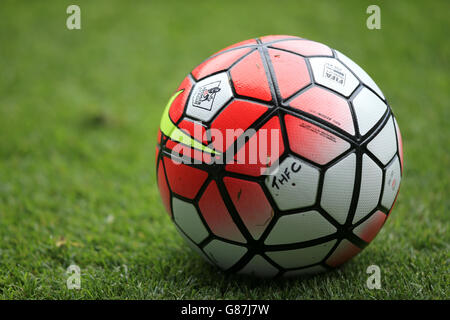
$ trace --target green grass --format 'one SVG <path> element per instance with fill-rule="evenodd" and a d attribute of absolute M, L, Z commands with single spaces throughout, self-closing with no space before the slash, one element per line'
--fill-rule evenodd
<path fill-rule="evenodd" d="M 382 29 L 372 31 L 365 28 L 366 8 L 375 1 L 253 1 L 137 1 L 128 5 L 123 1 L 76 1 L 82 9 L 82 31 L 70 31 L 65 28 L 66 7 L 74 1 L 2 1 L 0 9 L 0 299 L 88 299 L 111 298 L 175 299 L 186 298 L 335 299 L 376 298 L 449 299 L 450 142 L 449 73 L 450 43 L 448 39 L 450 5 L 448 1 L 376 1 L 381 7 Z M 234 42 L 266 34 L 293 34 L 323 42 L 349 55 L 370 73 L 387 96 L 402 129 L 405 158 L 405 173 L 397 203 L 392 215 L 375 241 L 358 256 L 339 270 L 310 278 L 275 281 L 262 281 L 224 275 L 188 249 L 164 211 L 155 182 L 154 151 L 160 115 L 169 97 L 187 73 L 210 54 Z M 81 290 L 67 290 L 65 269 L 74 262 L 82 268 Z M 366 268 L 372 264 L 380 265 L 382 275 L 382 290 L 366 289 Z"/>

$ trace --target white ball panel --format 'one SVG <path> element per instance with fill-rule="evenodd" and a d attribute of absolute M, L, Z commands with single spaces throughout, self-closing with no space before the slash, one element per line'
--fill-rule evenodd
<path fill-rule="evenodd" d="M 292 214 L 280 217 L 265 241 L 265 245 L 271 245 L 295 243 L 316 239 L 334 233 L 337 229 L 331 224 L 317 211 L 308 211 L 308 212 Z"/>
<path fill-rule="evenodd" d="M 362 168 L 361 185 L 359 197 L 357 206 L 353 220 L 353 224 L 371 212 L 377 205 L 381 194 L 382 180 L 382 171 L 374 161 L 370 159 L 371 158 L 364 153 L 362 161 Z"/>
<path fill-rule="evenodd" d="M 310 267 L 298 270 L 295 270 L 289 271 L 282 275 L 285 277 L 289 277 L 304 276 L 316 274 L 321 273 L 326 271 L 327 269 L 322 266 L 318 265 L 316 266 Z"/>
<path fill-rule="evenodd" d="M 297 268 L 314 264 L 320 262 L 328 253 L 336 242 L 336 240 L 332 240 L 321 244 L 309 247 L 299 249 L 279 251 L 266 252 L 267 256 L 279 265 L 284 268 Z"/>
<path fill-rule="evenodd" d="M 197 245 L 189 239 L 177 225 L 175 225 L 176 228 L 179 233 L 187 243 L 190 248 L 196 252 L 201 256 L 210 264 L 212 265 L 212 263 L 211 261 Z"/>
<path fill-rule="evenodd" d="M 325 176 L 322 194 L 321 203 L 322 208 L 326 210 L 333 218 L 341 224 L 344 224 L 346 220 L 351 202 L 355 179 L 356 159 L 356 155 L 352 153 L 327 170 Z"/>
<path fill-rule="evenodd" d="M 385 180 L 383 194 L 381 203 L 386 209 L 391 209 L 399 188 L 401 180 L 401 174 L 400 163 L 397 155 L 394 160 L 386 169 L 385 176 Z"/>
<path fill-rule="evenodd" d="M 320 84 L 344 95 L 344 96 L 349 97 L 359 84 L 358 80 L 343 64 L 336 59 L 332 58 L 326 58 L 318 57 L 316 58 L 311 58 L 309 59 L 313 73 L 315 82 Z"/>
<path fill-rule="evenodd" d="M 214 116 L 233 96 L 229 80 L 227 73 L 223 72 L 206 78 L 195 84 L 188 102 L 187 107 L 186 114 L 194 118 L 205 122 L 211 120 Z"/>
<path fill-rule="evenodd" d="M 392 117 L 387 121 L 387 122 L 383 129 L 377 134 L 367 146 L 368 150 L 370 151 L 385 165 L 392 159 L 397 151 L 397 146 L 396 135 Z"/>
<path fill-rule="evenodd" d="M 382 92 L 373 80 L 362 68 L 349 58 L 340 52 L 336 50 L 335 50 L 337 54 L 338 59 L 342 61 L 348 68 L 350 68 L 363 83 L 374 91 L 381 97 L 385 100 L 385 98 Z"/>
<path fill-rule="evenodd" d="M 387 107 L 385 103 L 372 92 L 366 88 L 363 88 L 356 96 L 353 100 L 353 105 L 359 129 L 361 135 L 365 135 L 381 118 L 386 111 Z"/>
<path fill-rule="evenodd" d="M 308 206 L 313 205 L 315 201 L 318 185 L 319 175 L 319 171 L 305 162 L 292 157 L 288 157 L 276 168 L 271 169 L 270 175 L 266 176 L 265 183 L 278 207 L 282 210 L 296 209 Z"/>
<path fill-rule="evenodd" d="M 235 264 L 247 251 L 245 247 L 228 243 L 218 240 L 213 240 L 205 246 L 203 250 L 210 258 L 214 262 L 221 268 L 225 270 L 229 268 Z"/>
<path fill-rule="evenodd" d="M 198 215 L 196 208 L 190 203 L 181 200 L 177 198 L 173 198 L 172 202 L 173 212 L 174 219 L 176 223 L 192 240 L 198 244 L 202 241 L 208 236 L 208 232 L 203 223 Z"/>
<path fill-rule="evenodd" d="M 241 274 L 252 275 L 260 277 L 267 278 L 273 277 L 279 272 L 278 269 L 273 266 L 265 259 L 260 255 L 255 255 L 246 266 L 241 269 L 238 273 Z"/>

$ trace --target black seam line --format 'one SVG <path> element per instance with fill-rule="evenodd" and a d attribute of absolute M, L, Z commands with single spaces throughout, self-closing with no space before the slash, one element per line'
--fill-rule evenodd
<path fill-rule="evenodd" d="M 255 38 L 247 40 L 255 40 L 257 44 L 251 44 L 243 45 L 231 48 L 225 50 L 223 49 L 213 54 L 198 64 L 199 65 L 213 58 L 223 54 L 226 53 L 240 49 L 248 48 L 252 48 L 253 49 L 258 47 L 258 46 L 263 43 L 258 39 L 260 38 Z M 310 40 L 305 38 L 295 37 L 295 36 L 291 38 L 286 38 L 274 40 L 263 44 L 266 45 L 266 46 L 280 42 L 295 40 Z"/>
<path fill-rule="evenodd" d="M 275 244 L 267 245 L 269 244 L 264 244 L 264 252 L 273 252 L 289 250 L 293 250 L 305 248 L 321 244 L 328 242 L 337 238 L 338 232 L 334 232 L 331 234 L 310 240 L 300 242 L 281 244 Z"/>
<path fill-rule="evenodd" d="M 359 200 L 361 186 L 362 174 L 362 151 L 358 148 L 355 152 L 355 165 L 354 180 L 352 197 L 344 226 L 347 228 L 351 226 L 356 210 L 357 205 Z"/>
<path fill-rule="evenodd" d="M 228 211 L 232 219 L 240 232 L 246 240 L 246 243 L 250 243 L 255 240 L 253 240 L 252 236 L 245 225 L 236 208 L 235 207 L 233 202 L 223 181 L 223 174 L 216 179 L 216 183 L 223 200 Z"/>
<path fill-rule="evenodd" d="M 267 78 L 270 84 L 271 91 L 275 105 L 278 115 L 278 119 L 282 136 L 282 140 L 284 149 L 284 154 L 291 153 L 291 150 L 287 133 L 287 131 L 284 120 L 280 112 L 280 108 L 282 104 L 282 100 L 276 77 L 271 61 L 269 53 L 267 48 L 264 44 L 260 49 L 260 53 L 263 64 L 266 71 Z"/>
<path fill-rule="evenodd" d="M 237 228 L 242 232 L 244 228 L 244 236 L 247 240 L 249 244 L 247 247 L 248 251 L 246 255 L 233 265 L 229 270 L 238 270 L 244 267 L 244 264 L 248 263 L 247 259 L 250 259 L 250 257 L 254 256 L 255 252 L 259 252 L 261 251 L 259 247 L 263 243 L 264 239 L 259 238 L 258 240 L 254 240 L 244 224 L 243 223 L 228 194 L 227 190 L 225 190 L 225 197 L 224 201 L 228 202 L 227 206 L 230 205 L 233 209 L 230 213 L 230 215 L 238 215 L 237 219 L 240 223 Z M 271 93 L 272 101 L 274 104 L 273 112 L 276 112 L 279 106 L 279 101 L 276 90 L 274 86 L 272 74 L 271 74 L 268 63 L 265 56 L 264 47 L 262 44 L 260 39 L 257 39 L 258 46 L 258 50 L 265 72 Z M 283 123 L 278 115 L 278 120 L 280 123 L 280 128 Z M 285 141 L 282 142 L 286 145 Z M 271 222 L 274 220 L 273 218 Z"/>
<path fill-rule="evenodd" d="M 352 118 L 355 133 L 355 137 L 358 142 L 360 141 L 362 136 L 361 135 L 356 113 L 353 103 L 354 98 L 359 94 L 364 87 L 360 82 L 360 85 L 356 88 L 352 94 L 347 100 Z"/>
<path fill-rule="evenodd" d="M 193 72 L 190 73 L 195 80 L 196 78 L 196 82 L 199 82 L 210 77 L 215 75 L 226 71 L 229 70 L 241 61 L 251 54 L 257 50 L 257 46 L 255 44 L 255 46 L 234 61 L 232 63 L 230 66 L 222 68 L 222 69 L 215 71 L 202 77 L 197 79 L 192 73 Z M 211 57 L 204 61 L 207 61 L 213 57 Z"/>
<path fill-rule="evenodd" d="M 286 98 L 282 100 L 282 105 L 286 107 L 291 107 L 289 104 L 296 98 L 308 90 L 316 86 L 314 83 L 310 82 L 310 83 L 298 90 Z M 311 80 L 311 75 L 310 78 Z"/>
<path fill-rule="evenodd" d="M 169 205 L 169 213 L 172 220 L 174 220 L 173 215 L 172 201 L 173 195 L 174 195 L 172 190 L 171 189 L 167 175 L 164 162 L 162 158 L 164 157 L 162 156 L 164 155 L 160 154 L 161 159 L 161 163 L 163 170 L 164 177 L 167 187 L 167 188 L 169 191 L 170 200 Z M 160 153 L 162 153 L 164 151 L 161 149 Z"/>
<path fill-rule="evenodd" d="M 171 203 L 172 203 L 174 198 L 176 198 L 180 200 L 191 204 L 195 207 L 197 214 L 204 225 L 204 226 L 208 233 L 208 236 L 213 234 L 213 233 L 206 221 L 203 215 L 198 213 L 201 213 L 200 207 L 199 206 L 198 201 L 193 200 L 182 197 L 177 194 L 174 193 L 172 198 Z M 173 215 L 174 219 L 173 219 L 175 223 L 175 215 Z M 178 224 L 177 224 L 180 228 L 181 229 L 182 229 Z M 172 208 L 173 206 L 173 204 L 172 204 Z M 204 185 L 206 184 L 205 182 Z"/>
<path fill-rule="evenodd" d="M 220 108 L 216 110 L 216 111 L 213 115 L 209 120 L 204 122 L 200 120 L 206 127 L 210 128 L 212 123 L 213 123 L 217 118 L 224 110 L 226 108 L 234 101 L 234 97 L 230 97 Z"/>
<path fill-rule="evenodd" d="M 217 110 L 215 114 L 211 120 L 204 122 L 200 119 L 195 118 L 187 115 L 188 104 L 193 93 L 193 89 L 196 84 L 201 81 L 215 75 L 222 73 L 226 73 L 228 78 L 228 84 L 233 94 L 235 94 L 235 90 L 232 84 L 231 76 L 230 71 L 233 66 L 234 66 L 253 52 L 257 49 L 253 49 L 248 52 L 244 54 L 235 61 L 227 68 L 222 69 L 214 72 L 204 77 L 197 80 L 193 75 L 191 70 L 188 76 L 192 83 L 188 96 L 184 105 L 182 115 L 179 120 L 174 124 L 178 125 L 184 118 L 189 118 L 198 120 L 204 124 L 210 124 L 217 115 L 221 113 Z M 220 109 L 221 111 L 226 106 L 233 101 L 233 95 Z"/>
<path fill-rule="evenodd" d="M 235 273 L 240 270 L 244 268 L 251 260 L 255 255 L 250 248 L 246 246 L 247 251 L 245 253 L 241 258 L 225 271 L 226 274 L 231 274 Z"/>
<path fill-rule="evenodd" d="M 276 81 L 275 76 L 270 59 L 267 48 L 263 44 L 259 50 L 262 62 L 264 66 L 265 71 L 267 80 L 269 84 L 271 91 L 272 99 L 274 102 L 280 128 L 282 135 L 282 141 L 284 148 L 283 154 L 287 155 L 290 151 L 287 133 L 285 126 L 284 120 L 281 116 L 279 110 L 281 103 L 281 96 L 278 89 Z M 262 188 L 263 192 L 274 210 L 274 214 L 271 220 L 263 232 L 258 240 L 258 245 L 264 247 L 264 242 L 268 235 L 272 230 L 277 221 L 278 221 L 279 215 L 275 216 L 275 210 L 279 211 L 278 210 L 278 206 L 272 197 L 272 196 L 266 187 L 264 181 L 266 177 L 263 177 L 262 181 L 264 185 Z M 283 155 L 279 155 L 278 164 L 282 156 Z M 258 39 L 259 43 L 262 40 Z"/>
<path fill-rule="evenodd" d="M 183 229 L 177 224 L 175 220 L 174 219 L 174 223 L 178 228 L 176 229 L 183 233 L 184 236 L 190 241 L 191 241 L 191 244 L 196 247 L 202 252 L 204 256 L 209 262 L 214 264 L 214 263 L 210 257 L 209 256 L 209 255 L 204 252 L 203 248 L 206 243 L 208 243 L 208 241 L 210 237 L 210 235 L 209 235 L 203 240 L 198 244 L 194 241 L 193 241 L 191 237 L 189 237 Z"/>
<path fill-rule="evenodd" d="M 287 113 L 291 115 L 296 115 L 296 117 L 311 123 L 314 121 L 314 123 L 322 124 L 319 127 L 334 134 L 336 131 L 341 135 L 338 137 L 346 137 L 345 140 L 353 144 L 357 144 L 358 142 L 354 140 L 354 136 L 349 133 L 343 129 L 337 126 L 332 124 L 321 118 L 312 114 L 296 108 L 289 106 L 284 106 L 280 108 Z"/>
<path fill-rule="evenodd" d="M 283 115 L 283 119 L 287 114 L 294 117 L 308 122 L 328 132 L 345 141 L 351 145 L 352 147 L 360 145 L 354 140 L 342 132 L 344 130 L 340 129 L 338 130 L 322 123 L 317 120 L 316 117 L 309 115 L 309 114 L 299 110 L 291 108 L 281 108 Z"/>
<path fill-rule="evenodd" d="M 381 211 L 386 215 L 386 213 L 378 208 L 378 204 L 367 214 L 361 218 L 355 223 L 353 224 L 351 228 L 351 229 L 353 233 L 353 230 L 368 220 L 376 213 L 374 212 Z"/>
<path fill-rule="evenodd" d="M 177 127 L 186 116 L 187 106 L 192 95 L 194 90 L 192 90 L 196 84 L 197 82 L 193 76 L 192 73 L 189 73 L 187 77 L 188 77 L 191 82 L 191 87 L 189 91 L 188 95 L 185 102 L 183 106 L 183 110 L 181 115 L 179 119 L 175 122 L 174 123 Z M 173 121 L 170 117 L 170 114 L 169 117 L 172 122 Z M 185 88 L 182 90 L 186 90 Z M 170 105 L 169 110 L 171 107 Z"/>
<path fill-rule="evenodd" d="M 324 265 L 328 266 L 328 264 L 326 264 L 326 262 L 330 256 L 334 253 L 336 249 L 342 241 L 342 238 L 337 238 L 336 241 L 327 254 L 319 263 Z"/>
<path fill-rule="evenodd" d="M 161 147 L 158 143 L 157 146 L 158 152 L 157 154 L 155 162 L 156 161 L 155 167 L 156 165 L 156 183 L 159 189 L 158 180 L 158 176 L 159 164 L 161 157 Z"/>
<path fill-rule="evenodd" d="M 360 144 L 362 146 L 367 144 L 374 138 L 378 135 L 378 133 L 382 131 L 387 124 L 392 114 L 390 109 L 389 106 L 383 115 L 373 127 L 363 136 L 361 141 Z"/>
<path fill-rule="evenodd" d="M 214 236 L 211 234 L 208 235 L 208 236 L 197 245 L 205 254 L 206 256 L 206 254 L 203 249 L 204 249 L 205 246 L 213 240 L 214 240 Z"/>
<path fill-rule="evenodd" d="M 394 125 L 394 129 L 396 138 L 396 143 L 397 149 L 396 156 L 397 154 L 399 159 L 400 165 L 400 175 L 402 178 L 403 174 L 403 170 L 400 158 L 400 147 L 399 142 L 400 140 L 398 134 L 400 131 L 396 122 L 396 119 L 393 113 L 394 112 L 391 112 L 393 124 Z"/>
<path fill-rule="evenodd" d="M 256 44 L 252 44 L 254 45 L 245 45 L 228 49 L 221 52 L 218 52 L 208 57 L 199 63 L 197 66 L 199 66 L 204 63 L 208 61 L 225 53 L 226 53 L 242 49 L 251 49 L 250 52 L 243 54 L 246 55 L 254 50 L 259 46 Z M 204 78 L 209 77 L 209 75 L 206 76 L 202 78 L 197 79 L 192 75 L 195 80 L 199 81 Z"/>
<path fill-rule="evenodd" d="M 194 140 L 195 140 L 201 144 L 204 142 L 198 139 L 186 129 L 179 127 L 179 125 L 183 120 L 187 122 L 193 123 L 194 125 L 198 125 L 203 127 L 205 130 L 205 132 L 208 128 L 204 125 L 202 121 L 188 116 L 184 116 L 186 117 L 182 117 L 181 120 L 177 126 L 180 130 L 186 133 L 185 131 L 185 130 L 188 131 L 187 134 Z M 173 140 L 169 138 L 171 140 L 177 143 L 182 144 L 189 147 L 191 146 L 182 143 L 178 141 Z M 193 149 L 192 146 L 191 149 Z"/>
<path fill-rule="evenodd" d="M 296 271 L 300 271 L 311 268 L 311 267 L 320 266 L 321 266 L 321 263 L 319 262 L 317 263 L 315 263 L 304 266 L 298 267 L 288 268 L 284 268 L 282 269 L 286 272 Z"/>
<path fill-rule="evenodd" d="M 266 45 L 268 48 L 276 50 L 283 51 L 287 53 L 293 54 L 300 57 L 305 58 L 333 58 L 333 53 L 330 54 L 332 55 L 304 55 L 297 52 L 292 51 L 288 49 L 275 47 L 270 44 L 271 45 Z M 329 48 L 330 50 L 332 49 L 330 48 Z"/>
<path fill-rule="evenodd" d="M 226 238 L 216 235 L 213 233 L 211 233 L 206 239 L 201 242 L 202 243 L 202 247 L 207 246 L 211 241 L 216 240 L 229 244 L 241 247 L 248 249 L 247 244 L 247 243 L 237 241 Z"/>
<path fill-rule="evenodd" d="M 393 205 L 389 208 L 383 206 L 382 203 L 383 196 L 385 187 L 387 170 L 391 165 L 393 165 L 396 160 L 400 162 L 400 160 L 397 154 L 397 152 L 393 157 L 393 158 L 389 160 L 387 164 L 382 168 L 382 178 L 383 176 L 382 183 L 382 187 L 380 192 L 380 196 L 378 204 L 379 207 L 384 209 L 387 213 L 391 210 Z M 398 188 L 397 195 L 399 191 L 399 189 Z M 399 164 L 401 168 L 401 164 L 399 163 Z M 401 184 L 401 180 L 400 178 L 400 182 Z"/>
<path fill-rule="evenodd" d="M 265 252 L 262 252 L 258 254 L 263 257 L 266 260 L 279 271 L 278 273 L 280 273 L 282 270 L 283 272 L 283 267 L 282 267 L 277 263 L 269 257 L 267 255 Z"/>
<path fill-rule="evenodd" d="M 387 101 L 387 99 L 382 97 L 374 90 L 357 76 L 355 72 L 340 59 L 338 57 L 336 50 L 330 48 L 335 56 L 333 57 L 343 65 L 345 66 L 345 68 L 349 70 L 362 85 L 371 91 L 378 97 L 386 104 L 388 104 Z M 375 82 L 369 74 L 361 67 L 360 67 L 372 80 L 376 85 L 376 83 Z M 359 66 L 356 62 L 353 61 L 355 64 Z M 381 89 L 380 90 L 382 93 Z"/>
<path fill-rule="evenodd" d="M 260 129 L 268 122 L 273 118 L 276 113 L 276 109 L 269 109 L 256 120 L 245 130 L 243 134 L 236 139 L 223 153 L 224 156 L 227 155 L 233 156 L 229 159 L 223 159 L 228 160 L 225 164 L 234 163 L 234 156 L 237 155 L 240 150 L 245 147 L 245 146 L 250 139 L 257 135 L 257 131 Z M 246 136 L 245 133 L 249 130 L 255 130 L 250 136 Z M 242 143 L 242 136 L 245 138 L 245 143 Z M 239 144 L 242 144 L 239 149 Z"/>

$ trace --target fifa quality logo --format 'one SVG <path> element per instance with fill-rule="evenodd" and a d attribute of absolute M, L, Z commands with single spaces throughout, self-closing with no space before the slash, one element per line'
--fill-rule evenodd
<path fill-rule="evenodd" d="M 331 64 L 327 63 L 324 65 L 323 76 L 323 77 L 334 82 L 343 86 L 345 85 L 345 81 L 346 77 L 345 73 L 343 73 L 341 69 L 336 66 L 335 66 Z"/>
<path fill-rule="evenodd" d="M 197 91 L 194 97 L 193 104 L 193 106 L 200 108 L 205 109 L 210 111 L 212 108 L 216 94 L 221 90 L 219 86 L 221 81 L 216 81 L 200 87 Z"/>

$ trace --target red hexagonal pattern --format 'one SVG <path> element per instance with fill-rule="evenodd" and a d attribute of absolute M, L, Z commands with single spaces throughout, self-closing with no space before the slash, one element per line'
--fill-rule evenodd
<path fill-rule="evenodd" d="M 303 111 L 325 120 L 331 124 L 340 128 L 353 135 L 354 133 L 353 119 L 348 102 L 344 99 L 333 93 L 324 89 L 318 87 L 314 87 L 307 90 L 303 93 L 293 99 L 289 104 L 292 107 Z"/>
<path fill-rule="evenodd" d="M 326 261 L 327 264 L 332 267 L 336 267 L 342 264 L 356 255 L 361 251 L 361 249 L 349 241 L 345 239 L 343 240 L 342 240 L 338 246 L 331 255 Z"/>
<path fill-rule="evenodd" d="M 301 39 L 301 38 L 293 36 L 287 35 L 270 35 L 266 36 L 260 37 L 261 42 L 266 43 L 278 40 L 291 39 Z"/>
<path fill-rule="evenodd" d="M 225 169 L 228 171 L 254 176 L 259 176 L 269 167 L 278 160 L 280 156 L 284 151 L 284 147 L 279 118 L 277 116 L 273 117 L 260 128 L 237 153 L 234 158 L 234 161 L 227 164 Z"/>
<path fill-rule="evenodd" d="M 244 55 L 253 49 L 247 48 L 238 49 L 222 53 L 207 60 L 195 68 L 192 72 L 193 76 L 198 80 L 199 80 L 213 73 L 228 69 L 233 63 Z"/>
<path fill-rule="evenodd" d="M 322 165 L 327 163 L 341 154 L 349 148 L 350 144 L 333 134 L 315 125 L 291 115 L 285 115 L 285 123 L 291 150 L 301 156 L 314 162 Z"/>
<path fill-rule="evenodd" d="M 208 173 L 202 170 L 180 163 L 176 163 L 171 159 L 167 157 L 164 157 L 164 165 L 166 170 L 167 176 L 171 190 L 175 193 L 182 196 L 187 198 L 192 199 L 196 196 L 200 188 L 206 180 Z"/>
<path fill-rule="evenodd" d="M 306 86 L 311 83 L 309 73 L 304 58 L 281 50 L 269 49 L 269 54 L 275 74 L 278 85 L 282 98 L 285 99 Z"/>
<path fill-rule="evenodd" d="M 262 189 L 258 183 L 250 181 L 229 177 L 225 177 L 223 180 L 228 192 L 239 215 L 254 239 L 258 239 L 262 234 L 273 217 L 273 209 L 266 198 Z"/>
<path fill-rule="evenodd" d="M 178 125 L 179 128 L 198 141 L 204 144 L 208 144 L 206 133 L 207 128 L 200 123 L 200 122 L 183 119 Z"/>
<path fill-rule="evenodd" d="M 183 113 L 189 94 L 190 91 L 192 87 L 192 83 L 189 77 L 186 77 L 177 89 L 177 93 L 179 90 L 183 90 L 175 99 L 172 103 L 169 110 L 169 115 L 172 121 L 175 123 L 179 120 Z"/>
<path fill-rule="evenodd" d="M 270 101 L 272 98 L 268 81 L 266 75 L 265 69 L 259 51 L 254 51 L 236 64 L 231 70 L 231 77 L 236 93 L 242 96 L 250 97 L 266 101 Z"/>
<path fill-rule="evenodd" d="M 157 176 L 158 184 L 158 188 L 164 205 L 168 214 L 171 216 L 171 204 L 170 193 L 167 182 L 164 172 L 163 162 L 160 160 L 159 162 Z"/>
<path fill-rule="evenodd" d="M 238 130 L 240 129 L 244 131 L 250 127 L 258 118 L 268 110 L 268 107 L 264 105 L 248 101 L 239 100 L 235 100 L 220 113 L 211 125 L 211 129 L 219 130 L 223 139 L 213 141 L 214 148 L 223 152 L 233 144 L 237 137 L 232 138 L 227 138 L 227 130 Z"/>
<path fill-rule="evenodd" d="M 245 239 L 240 232 L 233 220 L 222 198 L 216 183 L 215 181 L 211 181 L 201 197 L 199 203 L 199 207 L 202 214 L 212 232 L 216 235 L 220 237 L 240 242 L 245 242 Z"/>

